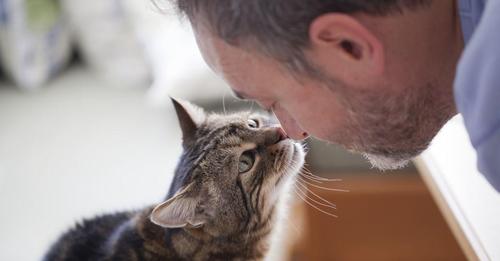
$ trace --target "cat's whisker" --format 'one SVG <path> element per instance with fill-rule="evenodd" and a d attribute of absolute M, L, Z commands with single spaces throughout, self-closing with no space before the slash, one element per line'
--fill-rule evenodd
<path fill-rule="evenodd" d="M 307 192 L 303 191 L 300 187 L 296 186 L 294 187 L 301 192 L 306 198 L 319 205 L 333 209 L 337 209 L 336 206 L 332 206 L 331 204 L 329 201 L 330 204 L 326 204 L 318 201 L 311 197 L 307 195 Z"/>
<path fill-rule="evenodd" d="M 299 198 L 300 198 L 307 204 L 318 211 L 320 211 L 322 213 L 335 218 L 338 218 L 338 216 L 336 215 L 323 210 L 316 206 L 315 206 L 306 200 L 300 193 L 295 190 L 294 191 Z"/>
<path fill-rule="evenodd" d="M 296 183 L 295 186 L 300 185 L 305 190 L 309 193 L 316 197 L 322 201 L 326 204 L 330 205 L 331 207 L 336 209 L 336 204 L 332 203 L 329 201 L 318 195 L 311 190 L 306 186 L 299 181 L 299 182 Z"/>
<path fill-rule="evenodd" d="M 307 177 L 308 179 L 323 182 L 334 182 L 343 181 L 340 179 L 329 179 L 317 176 L 314 175 L 309 172 L 308 172 L 303 169 L 301 172 L 302 176 L 301 174 L 302 177 Z"/>
<path fill-rule="evenodd" d="M 306 173 L 314 176 L 318 177 L 320 176 L 317 176 L 313 174 L 312 175 L 312 171 L 308 169 L 306 164 L 305 163 L 302 167 L 302 171 Z M 321 176 L 320 178 L 322 178 Z"/>
<path fill-rule="evenodd" d="M 254 110 L 253 112 L 254 108 L 255 101 L 251 101 L 251 105 L 250 110 L 251 113 L 254 113 Z"/>
<path fill-rule="evenodd" d="M 222 103 L 223 111 L 224 115 L 227 115 L 225 103 L 225 99 L 226 93 L 224 93 L 222 97 Z"/>
<path fill-rule="evenodd" d="M 320 181 L 331 182 L 335 182 L 342 181 L 342 179 L 331 179 L 319 176 L 314 174 L 308 169 L 304 166 L 302 169 L 301 173 L 305 174 L 303 175 L 308 175 L 310 178 L 315 179 Z"/>
<path fill-rule="evenodd" d="M 323 202 L 330 205 L 334 207 L 336 207 L 336 204 L 333 203 L 319 195 L 315 193 L 315 192 L 305 185 L 299 180 L 296 184 L 300 185 L 299 186 L 310 194 L 312 195 Z"/>
<path fill-rule="evenodd" d="M 301 181 L 313 187 L 315 187 L 321 189 L 330 191 L 345 192 L 349 192 L 349 190 L 341 189 L 331 188 L 320 186 L 317 185 L 304 179 L 299 176 L 298 176 Z"/>
<path fill-rule="evenodd" d="M 313 182 L 316 182 L 322 184 L 323 182 L 321 181 L 308 176 L 308 175 L 305 174 L 301 172 L 299 174 L 300 177 L 305 178 Z"/>

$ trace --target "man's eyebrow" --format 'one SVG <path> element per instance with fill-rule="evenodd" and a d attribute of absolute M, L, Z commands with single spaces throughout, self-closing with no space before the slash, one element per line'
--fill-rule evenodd
<path fill-rule="evenodd" d="M 239 99 L 244 100 L 249 98 L 244 94 L 240 92 L 233 90 L 232 91 L 234 96 Z"/>

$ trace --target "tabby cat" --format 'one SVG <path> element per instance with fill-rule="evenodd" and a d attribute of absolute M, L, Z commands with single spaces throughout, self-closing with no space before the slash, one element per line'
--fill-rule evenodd
<path fill-rule="evenodd" d="M 45 257 L 45 261 L 69 260 L 263 260 L 270 246 L 270 237 L 278 215 L 278 202 L 295 175 L 300 171 L 304 161 L 304 153 L 301 145 L 289 139 L 280 127 L 267 116 L 253 114 L 248 112 L 229 115 L 207 114 L 201 109 L 187 102 L 172 99 L 181 126 L 183 137 L 183 152 L 166 200 L 162 203 L 133 212 L 124 212 L 97 217 L 83 222 L 64 234 L 52 247 Z"/>

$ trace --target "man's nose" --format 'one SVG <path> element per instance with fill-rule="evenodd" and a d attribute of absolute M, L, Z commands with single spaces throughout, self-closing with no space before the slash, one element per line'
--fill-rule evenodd
<path fill-rule="evenodd" d="M 309 136 L 307 132 L 305 132 L 289 114 L 280 110 L 278 110 L 274 112 L 276 116 L 280 122 L 287 136 L 295 140 L 302 140 L 308 137 Z"/>

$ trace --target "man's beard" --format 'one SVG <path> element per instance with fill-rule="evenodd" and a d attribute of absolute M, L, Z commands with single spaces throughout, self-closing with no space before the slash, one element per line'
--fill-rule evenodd
<path fill-rule="evenodd" d="M 346 88 L 340 91 L 341 100 L 348 111 L 348 117 L 342 131 L 338 133 L 334 139 L 349 150 L 360 153 L 369 160 L 373 167 L 383 170 L 401 168 L 407 165 L 410 160 L 418 155 L 427 148 L 433 138 L 444 124 L 453 115 L 453 108 L 441 101 L 436 86 L 428 82 L 426 85 L 419 88 L 408 88 L 398 93 L 390 92 L 383 93 L 376 88 L 368 90 L 361 90 L 353 88 Z"/>
<path fill-rule="evenodd" d="M 405 167 L 409 164 L 411 158 L 412 158 L 416 155 L 412 155 L 406 156 L 409 158 L 405 158 L 397 159 L 386 156 L 367 153 L 362 153 L 363 157 L 367 159 L 374 168 L 384 171 L 386 170 L 390 170 L 401 169 Z"/>

